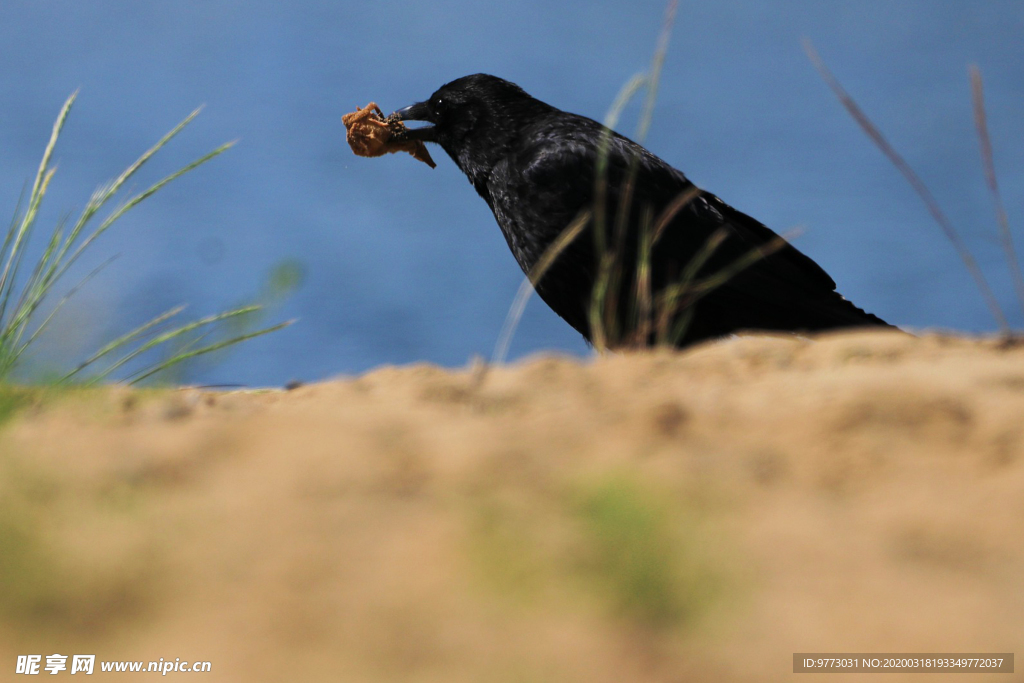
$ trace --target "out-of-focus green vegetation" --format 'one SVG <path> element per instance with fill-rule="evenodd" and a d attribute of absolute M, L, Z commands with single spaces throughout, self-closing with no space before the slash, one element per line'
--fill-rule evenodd
<path fill-rule="evenodd" d="M 202 165 L 230 148 L 233 143 L 224 144 L 120 203 L 103 218 L 100 213 L 144 164 L 196 117 L 200 110 L 195 110 L 113 180 L 99 187 L 93 194 L 76 220 L 62 219 L 52 230 L 42 254 L 34 264 L 26 263 L 26 254 L 37 225 L 39 211 L 56 170 L 51 161 L 58 139 L 77 96 L 76 92 L 67 99 L 58 116 L 27 199 L 19 203 L 0 247 L 0 381 L 8 379 L 21 364 L 32 345 L 48 328 L 54 317 L 86 282 L 107 264 L 102 265 L 62 294 L 60 299 L 44 310 L 44 305 L 59 293 L 58 286 L 83 253 L 127 212 L 172 181 Z M 188 360 L 282 328 L 289 322 L 258 329 L 248 326 L 229 334 L 231 321 L 261 311 L 260 303 L 240 307 L 169 328 L 169 321 L 179 315 L 184 307 L 175 307 L 115 339 L 55 379 L 59 383 L 86 378 L 88 382 L 100 381 L 123 369 L 132 361 L 154 349 L 169 347 L 186 336 L 191 342 L 154 363 L 133 369 L 125 379 L 132 383 L 141 381 Z M 287 285 L 289 278 L 286 274 L 273 280 L 278 289 Z"/>

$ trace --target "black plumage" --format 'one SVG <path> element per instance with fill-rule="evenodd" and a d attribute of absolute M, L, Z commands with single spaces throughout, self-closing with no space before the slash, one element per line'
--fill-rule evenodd
<path fill-rule="evenodd" d="M 815 331 L 843 327 L 888 325 L 883 320 L 854 306 L 835 291 L 835 282 L 820 266 L 761 223 L 724 203 L 716 196 L 697 188 L 680 172 L 643 147 L 588 118 L 562 111 L 530 96 L 517 85 L 493 76 L 478 73 L 441 86 L 428 100 L 395 112 L 397 119 L 430 122 L 431 126 L 409 130 L 408 136 L 440 145 L 489 205 L 518 263 L 527 274 L 570 224 L 589 211 L 588 228 L 562 251 L 535 286 L 543 301 L 590 341 L 596 337 L 590 323 L 599 319 L 610 325 L 601 337 L 610 343 L 653 343 L 657 337 L 657 305 L 680 281 L 689 284 L 677 301 L 679 311 L 662 319 L 661 331 L 676 329 L 682 335 L 671 340 L 680 346 L 745 330 Z M 636 274 L 642 234 L 651 235 L 660 218 L 668 219 L 649 255 L 648 286 Z M 687 266 L 714 236 L 722 240 L 691 278 Z M 608 291 L 595 318 L 593 303 L 597 281 Z M 712 287 L 712 280 L 746 259 L 747 266 Z M 614 267 L 601 270 L 601 254 L 614 253 Z M 602 191 L 597 191 L 601 156 L 607 160 Z M 674 204 L 682 206 L 674 213 L 665 211 Z M 594 218 L 603 211 L 604 221 Z"/>

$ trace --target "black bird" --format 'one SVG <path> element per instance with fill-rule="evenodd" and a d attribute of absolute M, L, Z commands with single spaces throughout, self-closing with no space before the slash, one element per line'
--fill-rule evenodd
<path fill-rule="evenodd" d="M 681 172 L 636 143 L 589 118 L 565 112 L 534 98 L 512 82 L 480 73 L 446 83 L 427 100 L 398 110 L 391 116 L 404 121 L 425 121 L 433 125 L 408 130 L 408 137 L 440 145 L 489 205 L 518 263 L 527 275 L 573 221 L 586 221 L 586 230 L 564 247 L 534 287 L 543 300 L 591 343 L 599 333 L 604 344 L 648 344 L 667 339 L 680 346 L 745 330 L 813 331 L 856 326 L 887 326 L 883 320 L 854 306 L 835 291 L 835 281 L 817 264 L 764 225 L 695 186 Z M 663 226 L 649 253 L 641 248 L 643 234 L 649 244 L 660 220 Z M 614 263 L 602 265 L 602 254 L 612 254 Z M 606 171 L 598 172 L 601 156 L 606 160 Z"/>

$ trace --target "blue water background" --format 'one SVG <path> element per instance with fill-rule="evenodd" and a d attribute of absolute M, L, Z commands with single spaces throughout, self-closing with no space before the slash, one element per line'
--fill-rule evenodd
<path fill-rule="evenodd" d="M 198 104 L 207 105 L 197 120 L 138 176 L 136 191 L 224 141 L 239 139 L 237 147 L 138 206 L 92 248 L 67 284 L 114 254 L 121 257 L 78 294 L 40 352 L 77 360 L 111 337 L 180 302 L 194 317 L 251 299 L 273 266 L 287 258 L 303 265 L 303 287 L 272 313 L 272 320 L 299 318 L 292 328 L 246 344 L 214 365 L 198 365 L 182 378 L 191 382 L 269 385 L 355 373 L 383 364 L 428 361 L 459 367 L 475 354 L 489 356 L 522 276 L 486 206 L 439 148 L 435 171 L 403 154 L 370 160 L 351 155 L 339 116 L 374 99 L 386 112 L 427 97 L 437 86 L 462 75 L 486 71 L 517 82 L 532 94 L 564 109 L 601 119 L 621 86 L 650 62 L 665 9 L 663 2 L 356 2 L 240 0 L 1 0 L 0 22 L 0 214 L 11 216 L 25 182 L 33 175 L 56 113 L 69 92 L 82 90 L 55 156 L 59 168 L 40 220 L 45 227 L 82 206 L 99 183 L 111 179 Z M 808 36 L 851 93 L 920 173 L 975 253 L 1016 327 L 1024 324 L 998 243 L 972 121 L 967 66 L 975 62 L 983 70 L 996 163 L 1012 224 L 1024 224 L 1024 6 L 1020 0 L 845 2 L 681 2 L 647 146 L 699 184 L 779 231 L 802 226 L 797 245 L 831 272 L 845 296 L 897 325 L 991 331 L 995 324 L 957 256 L 905 182 L 849 118 L 810 65 L 799 40 Z M 580 336 L 534 299 L 512 344 L 512 358 L 545 349 L 587 355 Z M 632 135 L 637 107 L 632 107 L 619 129 Z"/>

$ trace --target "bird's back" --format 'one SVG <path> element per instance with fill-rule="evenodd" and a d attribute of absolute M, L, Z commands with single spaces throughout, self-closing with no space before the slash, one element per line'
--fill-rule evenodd
<path fill-rule="evenodd" d="M 714 195 L 695 189 L 686 176 L 644 148 L 617 134 L 605 135 L 603 126 L 593 120 L 554 109 L 523 126 L 510 153 L 494 167 L 481 193 L 488 202 L 515 258 L 528 274 L 544 252 L 583 211 L 603 212 L 605 228 L 597 240 L 595 220 L 559 257 L 536 289 L 545 302 L 590 340 L 590 306 L 602 254 L 614 253 L 613 283 L 617 288 L 619 326 L 637 325 L 636 317 L 639 244 L 642 224 L 652 229 L 669 206 L 687 192 L 693 196 L 669 219 L 647 260 L 654 299 L 685 277 L 687 266 L 719 232 L 725 238 L 690 280 L 694 284 L 727 272 L 759 249 L 766 252 L 717 287 L 702 293 L 692 305 L 696 308 L 680 341 L 681 345 L 746 329 L 809 331 L 855 325 L 885 325 L 884 321 L 859 309 L 835 292 L 835 283 L 820 266 L 761 223 L 727 205 Z M 604 165 L 604 182 L 599 184 L 600 166 Z"/>

